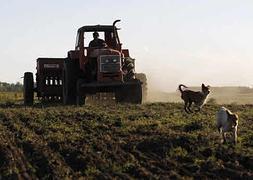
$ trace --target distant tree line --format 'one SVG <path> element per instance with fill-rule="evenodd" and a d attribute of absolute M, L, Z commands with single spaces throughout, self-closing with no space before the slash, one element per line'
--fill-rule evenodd
<path fill-rule="evenodd" d="M 14 83 L 12 83 L 0 82 L 0 92 L 18 92 L 22 91 L 23 87 L 23 86 L 20 82 Z"/>

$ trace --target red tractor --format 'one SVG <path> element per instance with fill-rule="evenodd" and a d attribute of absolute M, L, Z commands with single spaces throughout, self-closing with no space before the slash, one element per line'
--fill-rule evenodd
<path fill-rule="evenodd" d="M 24 102 L 27 106 L 33 104 L 34 91 L 37 92 L 38 99 L 53 100 L 63 100 L 63 104 L 75 104 L 80 105 L 85 103 L 86 96 L 90 94 L 103 93 L 114 93 L 116 102 L 123 102 L 139 104 L 143 101 L 143 93 L 146 97 L 146 82 L 146 78 L 145 74 L 136 74 L 134 60 L 130 57 L 128 49 L 122 49 L 122 45 L 119 40 L 118 31 L 116 24 L 120 20 L 116 20 L 112 25 L 106 25 L 84 26 L 78 29 L 75 49 L 68 52 L 67 58 L 38 58 L 37 61 L 36 86 L 34 88 L 33 76 L 31 72 L 26 72 L 24 76 Z M 86 34 L 90 33 L 98 33 L 103 34 L 104 38 L 102 46 L 85 46 Z M 138 76 L 143 78 L 138 78 Z"/>

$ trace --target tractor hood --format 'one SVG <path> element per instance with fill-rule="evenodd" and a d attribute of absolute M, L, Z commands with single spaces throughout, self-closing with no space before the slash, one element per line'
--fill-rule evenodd
<path fill-rule="evenodd" d="M 105 48 L 103 49 L 95 49 L 91 51 L 89 56 L 94 58 L 102 55 L 119 55 L 120 57 L 121 53 L 119 51 L 109 48 Z"/>

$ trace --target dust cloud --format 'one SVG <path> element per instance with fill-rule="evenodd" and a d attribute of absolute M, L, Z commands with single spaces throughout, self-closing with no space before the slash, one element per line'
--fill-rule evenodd
<path fill-rule="evenodd" d="M 253 89 L 249 87 L 243 86 L 212 86 L 210 83 L 211 87 L 211 92 L 208 98 L 209 101 L 213 103 L 224 104 L 252 104 L 253 102 Z M 179 83 L 171 81 L 165 85 L 164 80 L 158 81 L 153 78 L 152 78 L 149 73 L 147 76 L 148 92 L 147 98 L 147 102 L 182 102 L 178 88 Z M 192 86 L 188 88 L 195 91 L 199 91 L 201 90 L 200 86 L 202 85 L 200 84 L 197 86 Z"/>

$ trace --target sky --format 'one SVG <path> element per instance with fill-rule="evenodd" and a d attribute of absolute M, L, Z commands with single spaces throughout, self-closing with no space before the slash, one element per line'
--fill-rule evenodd
<path fill-rule="evenodd" d="M 76 34 L 78 28 L 85 25 L 110 24 L 117 19 L 122 19 L 118 25 L 121 29 L 119 33 L 123 48 L 129 49 L 131 57 L 136 58 L 136 71 L 147 73 L 149 88 L 156 90 L 169 91 L 175 91 L 178 85 L 182 83 L 188 86 L 199 86 L 204 83 L 214 86 L 253 86 L 253 0 L 137 0 L 119 1 L 107 0 L 45 0 L 41 1 L 37 0 L 0 0 L 0 81 L 11 82 L 22 82 L 23 73 L 27 71 L 36 72 L 36 58 L 41 57 L 66 57 L 68 51 L 74 49 Z"/>

